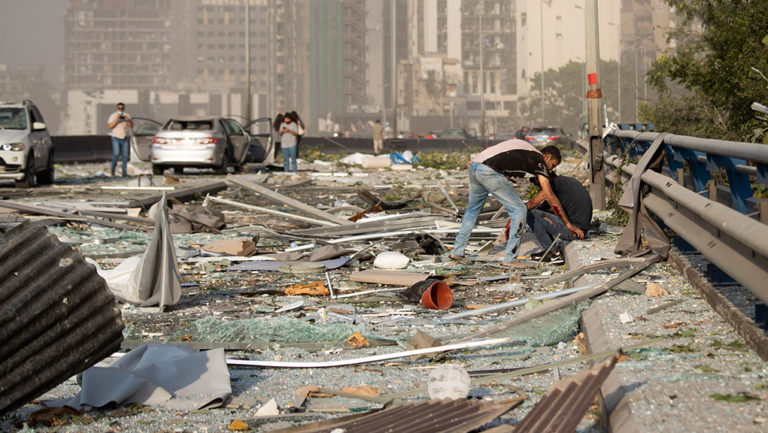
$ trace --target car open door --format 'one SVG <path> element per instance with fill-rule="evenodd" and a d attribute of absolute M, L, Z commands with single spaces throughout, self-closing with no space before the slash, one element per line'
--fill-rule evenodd
<path fill-rule="evenodd" d="M 248 150 L 246 161 L 252 163 L 265 163 L 269 164 L 273 163 L 274 158 L 273 141 L 271 135 L 272 129 L 272 119 L 268 117 L 263 117 L 252 120 L 243 127 L 250 133 L 251 139 L 251 143 Z M 255 128 L 256 132 L 252 132 Z"/>
<path fill-rule="evenodd" d="M 150 161 L 152 139 L 157 132 L 161 129 L 162 124 L 152 119 L 140 117 L 132 117 L 133 122 L 132 135 L 130 139 L 131 147 L 131 159 L 137 159 L 146 162 Z"/>
<path fill-rule="evenodd" d="M 228 140 L 231 145 L 231 157 L 233 162 L 237 168 L 244 164 L 247 152 L 250 145 L 250 137 L 239 123 L 233 119 L 223 119 L 223 121 L 228 138 Z"/>

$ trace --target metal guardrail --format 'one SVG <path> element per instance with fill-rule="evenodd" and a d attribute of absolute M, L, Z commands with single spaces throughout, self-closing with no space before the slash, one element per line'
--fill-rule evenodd
<path fill-rule="evenodd" d="M 737 172 L 736 166 L 752 167 L 757 182 L 765 185 L 768 165 L 768 146 L 759 144 L 734 142 L 673 135 L 664 136 L 664 145 L 670 172 L 675 173 L 677 179 L 651 171 L 644 172 L 640 178 L 651 188 L 644 200 L 645 206 L 673 230 L 723 271 L 750 291 L 764 303 L 768 302 L 768 226 L 753 217 L 760 215 L 765 220 L 765 198 L 761 201 L 762 216 L 757 213 L 746 215 L 748 201 L 753 201 L 750 175 Z M 729 181 L 734 204 L 733 208 L 707 198 L 710 191 L 702 187 L 702 179 L 711 177 L 708 169 L 717 170 L 725 168 Z M 626 145 L 625 139 L 631 140 L 631 146 L 639 155 L 658 137 L 658 133 L 639 133 L 635 131 L 613 131 L 605 137 L 606 146 L 610 147 L 618 142 Z M 632 175 L 637 167 L 633 164 L 622 165 L 622 160 L 616 154 L 605 158 L 607 165 L 621 170 L 623 176 Z M 695 185 L 686 185 L 686 176 L 680 175 L 687 163 Z M 605 179 L 610 182 L 618 182 L 615 171 Z M 705 168 L 701 166 L 702 157 L 706 161 Z M 742 184 L 747 183 L 748 195 Z"/>
<path fill-rule="evenodd" d="M 755 212 L 758 204 L 753 197 L 751 176 L 761 185 L 768 186 L 768 146 L 763 144 L 699 138 L 695 137 L 667 134 L 663 140 L 670 173 L 677 177 L 679 183 L 685 184 L 684 172 L 687 164 L 694 191 L 701 192 L 708 190 L 707 184 L 712 178 L 711 172 L 724 170 L 728 178 L 728 188 L 731 198 L 730 203 L 736 211 L 746 214 Z M 606 146 L 616 149 L 617 145 L 632 153 L 642 154 L 660 133 L 617 130 L 613 130 L 606 138 Z M 708 196 L 713 195 L 711 187 Z"/>

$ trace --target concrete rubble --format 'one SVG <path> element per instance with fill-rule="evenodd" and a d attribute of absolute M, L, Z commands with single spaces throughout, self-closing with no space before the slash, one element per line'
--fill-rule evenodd
<path fill-rule="evenodd" d="M 165 242 L 166 252 L 154 255 L 162 266 L 137 287 L 164 287 L 174 301 L 119 303 L 124 329 L 121 353 L 150 345 L 181 347 L 186 351 L 225 351 L 229 380 L 215 386 L 217 405 L 177 406 L 144 401 L 141 405 L 89 405 L 87 413 L 76 409 L 53 417 L 56 431 L 78 431 L 77 422 L 88 422 L 88 431 L 365 431 L 366 419 L 393 422 L 462 409 L 464 425 L 422 431 L 512 431 L 516 425 L 539 425 L 526 417 L 545 395 L 568 402 L 569 385 L 602 378 L 576 393 L 568 419 L 578 431 L 596 432 L 609 423 L 634 422 L 641 431 L 714 431 L 712 418 L 733 419 L 729 432 L 768 428 L 768 369 L 762 360 L 743 346 L 676 271 L 661 258 L 623 259 L 612 253 L 622 229 L 608 224 L 609 212 L 598 212 L 588 239 L 572 242 L 564 251 L 566 266 L 527 260 L 528 267 L 511 269 L 501 266 L 505 217 L 494 200 L 489 200 L 467 250 L 471 266 L 447 259 L 468 195 L 465 169 L 424 169 L 413 159 L 405 172 L 358 155 L 347 163 L 300 163 L 299 174 L 249 170 L 225 179 L 203 172 L 168 178 L 143 174 L 126 181 L 102 177 L 97 164 L 57 167 L 57 184 L 23 195 L 10 188 L 0 189 L 0 227 L 4 232 L 26 220 L 35 222 L 107 272 Z M 52 384 L 0 419 L 0 430 L 15 431 L 42 417 L 40 401 L 72 399 L 82 390 L 77 377 Z M 435 377 L 460 376 L 466 400 L 429 400 Z M 595 392 L 606 377 L 602 395 L 622 389 L 626 400 L 593 403 Z M 544 248 L 528 233 L 521 248 L 523 257 Z M 567 174 L 576 167 L 578 156 L 570 156 L 556 171 Z M 187 222 L 189 231 L 171 230 L 175 215 Z M 594 372 L 561 382 L 595 365 Z M 727 396 L 745 398 L 742 402 L 727 402 Z"/>

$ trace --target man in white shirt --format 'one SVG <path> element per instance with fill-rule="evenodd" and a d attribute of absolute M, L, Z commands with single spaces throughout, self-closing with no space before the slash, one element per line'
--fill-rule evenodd
<path fill-rule="evenodd" d="M 113 155 L 111 165 L 111 175 L 115 177 L 115 172 L 118 156 L 122 157 L 122 177 L 127 176 L 127 168 L 129 144 L 129 137 L 131 129 L 133 125 L 131 116 L 125 112 L 125 104 L 120 101 L 117 105 L 117 111 L 111 114 L 108 120 L 108 126 L 111 130 L 111 135 Z"/>

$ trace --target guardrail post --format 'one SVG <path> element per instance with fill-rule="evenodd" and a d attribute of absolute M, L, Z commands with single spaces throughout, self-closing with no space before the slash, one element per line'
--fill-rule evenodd
<path fill-rule="evenodd" d="M 758 203 L 759 219 L 761 223 L 766 224 L 768 225 L 768 198 L 759 198 Z"/>
<path fill-rule="evenodd" d="M 710 168 L 725 169 L 729 182 L 729 188 L 731 192 L 733 200 L 733 208 L 738 211 L 744 214 L 748 213 L 747 200 L 753 196 L 749 178 L 749 176 L 737 172 L 735 168 L 736 164 L 746 165 L 746 161 L 740 159 L 724 157 L 710 154 L 707 158 Z"/>
<path fill-rule="evenodd" d="M 717 202 L 717 192 L 718 188 L 716 182 L 713 180 L 709 180 L 707 183 L 708 198 L 712 201 Z"/>
<path fill-rule="evenodd" d="M 685 187 L 685 172 L 683 168 L 678 168 L 675 170 L 675 174 L 677 181 L 678 184 Z"/>

